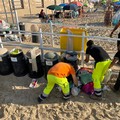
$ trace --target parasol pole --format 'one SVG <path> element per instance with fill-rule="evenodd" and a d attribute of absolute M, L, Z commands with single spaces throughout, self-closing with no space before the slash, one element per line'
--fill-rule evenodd
<path fill-rule="evenodd" d="M 2 0 L 3 5 L 4 9 L 7 22 L 8 22 L 8 18 L 7 13 L 5 6 L 4 0 Z"/>
<path fill-rule="evenodd" d="M 10 0 L 9 1 L 10 10 L 11 14 L 13 23 L 14 23 L 14 19 L 12 11 L 11 3 Z"/>
<path fill-rule="evenodd" d="M 31 17 L 31 9 L 30 0 L 28 0 L 29 9 L 30 15 Z"/>
<path fill-rule="evenodd" d="M 12 0 L 12 5 L 14 6 L 14 10 L 13 8 L 16 21 L 16 24 L 18 24 L 18 20 L 17 17 L 18 17 L 16 13 L 16 8 L 15 7 L 14 0 Z"/>

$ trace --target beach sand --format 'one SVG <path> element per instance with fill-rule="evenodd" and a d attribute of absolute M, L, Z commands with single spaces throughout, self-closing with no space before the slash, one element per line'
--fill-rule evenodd
<path fill-rule="evenodd" d="M 40 104 L 37 102 L 37 98 L 39 94 L 41 94 L 46 84 L 46 81 L 44 77 L 39 78 L 38 80 L 38 84 L 37 88 L 29 88 L 29 84 L 30 84 L 32 79 L 28 77 L 28 75 L 21 77 L 17 77 L 13 74 L 9 74 L 11 75 L 4 76 L 0 75 L 0 120 L 120 120 L 120 90 L 116 93 L 112 92 L 111 90 L 109 91 L 104 91 L 103 94 L 103 98 L 105 98 L 101 101 L 98 101 L 90 99 L 88 95 L 81 91 L 78 96 L 75 97 L 71 96 L 70 100 L 66 101 L 62 100 L 62 95 L 55 87 L 49 96 L 44 102 Z M 72 25 L 76 24 L 85 25 L 86 23 L 89 25 L 95 26 L 104 27 L 103 18 L 103 14 L 99 14 L 95 13 L 96 15 L 95 19 L 91 19 L 92 17 L 88 13 L 88 17 L 70 20 L 71 19 L 64 19 L 63 23 Z M 116 51 L 116 43 L 101 42 L 97 41 L 96 43 L 102 46 L 111 53 L 112 51 L 112 56 Z M 105 31 L 97 29 L 96 30 L 90 29 L 89 32 L 90 35 L 106 36 L 109 37 L 110 30 L 103 29 L 105 30 Z M 117 76 L 116 75 L 112 75 L 111 79 L 108 83 L 108 86 L 113 85 L 115 82 Z M 116 67 L 113 67 L 114 71 L 119 70 L 119 67 L 115 66 Z M 58 47 L 59 45 L 59 40 L 57 45 Z M 88 66 L 86 67 L 90 67 L 92 66 Z M 106 30 L 106 35 L 105 33 Z M 116 34 L 117 36 L 117 31 Z"/>
<path fill-rule="evenodd" d="M 23 77 L 16 77 L 12 74 L 10 75 L 4 76 L 0 76 L 0 104 L 1 102 L 0 109 L 0 119 L 3 120 L 43 120 L 41 119 L 50 120 L 70 120 L 74 119 L 75 120 L 94 120 L 98 119 L 99 120 L 103 119 L 108 120 L 119 120 L 120 116 L 119 112 L 120 106 L 119 91 L 118 93 L 114 93 L 111 91 L 104 91 L 103 94 L 103 98 L 105 98 L 101 101 L 91 100 L 88 95 L 84 93 L 81 91 L 79 95 L 75 97 L 71 96 L 71 99 L 67 101 L 62 100 L 62 95 L 55 87 L 53 90 L 50 95 L 43 103 L 39 104 L 38 105 L 37 99 L 38 95 L 43 92 L 42 91 L 46 84 L 46 80 L 43 77 L 39 79 L 38 86 L 37 88 L 33 88 L 33 89 L 28 87 L 32 79 L 27 76 L 27 75 Z M 113 84 L 115 81 L 115 77 L 111 80 L 110 84 Z"/>

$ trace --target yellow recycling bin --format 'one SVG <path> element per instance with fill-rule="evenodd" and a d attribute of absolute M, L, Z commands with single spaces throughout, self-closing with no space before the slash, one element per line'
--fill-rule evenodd
<path fill-rule="evenodd" d="M 60 32 L 61 34 L 65 34 L 69 35 L 67 34 L 72 35 L 80 35 L 81 37 L 75 36 L 71 37 L 73 36 L 60 36 L 60 48 L 63 50 L 68 50 L 81 51 L 82 49 L 83 47 L 85 52 L 86 48 L 87 38 L 84 38 L 84 46 L 82 47 L 82 34 L 84 33 L 85 36 L 89 35 L 88 34 L 86 29 L 84 28 L 77 28 L 79 29 L 75 28 L 62 28 Z"/>

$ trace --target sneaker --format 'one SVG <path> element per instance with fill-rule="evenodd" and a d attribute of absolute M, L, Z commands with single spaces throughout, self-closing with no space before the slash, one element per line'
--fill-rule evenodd
<path fill-rule="evenodd" d="M 98 100 L 101 101 L 102 100 L 102 96 L 96 96 L 95 94 L 91 94 L 90 97 L 90 98 L 94 100 Z"/>
<path fill-rule="evenodd" d="M 65 96 L 64 94 L 63 96 L 63 100 L 67 101 L 68 100 L 69 100 L 71 96 L 69 95 Z"/>
<path fill-rule="evenodd" d="M 95 12 L 99 9 L 95 9 L 94 12 Z"/>
<path fill-rule="evenodd" d="M 43 101 L 39 96 L 38 99 L 37 99 L 40 104 L 42 101 Z"/>

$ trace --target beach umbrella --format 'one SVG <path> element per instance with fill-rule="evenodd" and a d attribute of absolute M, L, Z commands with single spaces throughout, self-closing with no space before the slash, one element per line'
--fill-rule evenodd
<path fill-rule="evenodd" d="M 99 0 L 91 0 L 89 1 L 95 3 L 101 1 Z"/>
<path fill-rule="evenodd" d="M 63 4 L 59 4 L 59 6 L 63 7 L 67 5 L 67 3 L 61 3 Z"/>
<path fill-rule="evenodd" d="M 47 9 L 54 10 L 62 10 L 62 7 L 57 5 L 51 5 L 47 7 Z"/>
<path fill-rule="evenodd" d="M 65 6 L 64 5 L 63 10 L 72 10 L 77 11 L 78 10 L 78 6 L 74 4 L 69 4 Z"/>
<path fill-rule="evenodd" d="M 120 0 L 119 2 L 115 2 L 114 5 L 116 5 L 120 6 Z"/>
<path fill-rule="evenodd" d="M 113 25 L 117 25 L 119 23 L 120 19 L 120 11 L 117 11 L 112 18 L 112 23 Z"/>
<path fill-rule="evenodd" d="M 74 2 L 70 2 L 70 4 L 74 4 L 80 7 L 84 5 L 80 2 L 78 1 L 72 1 Z"/>

